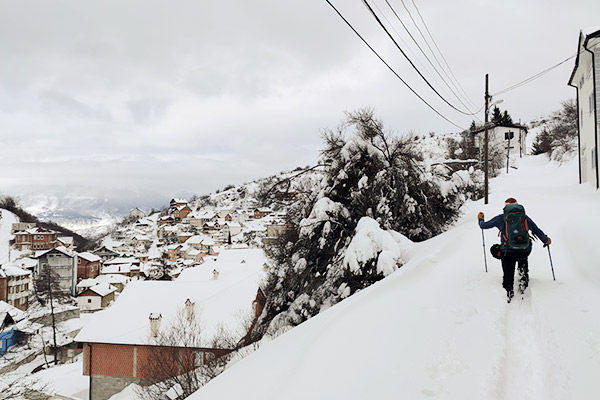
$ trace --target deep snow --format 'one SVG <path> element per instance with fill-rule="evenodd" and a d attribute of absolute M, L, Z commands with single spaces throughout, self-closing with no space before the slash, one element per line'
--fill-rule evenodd
<path fill-rule="evenodd" d="M 479 201 L 465 205 L 463 216 L 451 230 L 430 240 L 413 245 L 408 251 L 409 261 L 386 279 L 347 299 L 279 337 L 233 366 L 196 393 L 190 399 L 212 398 L 258 400 L 281 399 L 512 399 L 597 399 L 600 392 L 600 248 L 597 244 L 597 230 L 600 225 L 600 193 L 587 184 L 579 186 L 576 161 L 560 166 L 548 162 L 543 156 L 519 159 L 518 168 L 491 180 L 489 205 Z M 483 211 L 488 219 L 499 213 L 506 197 L 515 197 L 543 231 L 553 239 L 551 248 L 556 280 L 552 278 L 548 252 L 538 240 L 530 257 L 530 286 L 522 300 L 520 294 L 508 305 L 501 285 L 502 275 L 499 261 L 491 258 L 487 249 L 498 240 L 495 228 L 485 232 L 488 273 L 485 272 L 482 234 L 476 219 L 477 211 Z"/>

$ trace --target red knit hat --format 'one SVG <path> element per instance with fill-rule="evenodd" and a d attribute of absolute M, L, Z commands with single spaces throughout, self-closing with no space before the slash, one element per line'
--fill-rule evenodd
<path fill-rule="evenodd" d="M 514 204 L 518 203 L 517 202 L 517 200 L 511 197 L 505 200 L 505 205 Z"/>

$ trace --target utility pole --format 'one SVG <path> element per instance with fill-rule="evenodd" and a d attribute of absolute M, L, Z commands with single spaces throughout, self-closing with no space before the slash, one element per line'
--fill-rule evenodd
<path fill-rule="evenodd" d="M 513 136 L 514 133 L 511 131 L 509 131 L 506 133 L 508 142 L 507 151 L 507 164 L 506 171 L 508 174 L 509 170 L 510 152 L 510 141 Z"/>
<path fill-rule="evenodd" d="M 484 128 L 484 188 L 484 204 L 488 204 L 488 103 L 489 99 L 488 86 L 488 73 L 485 76 L 485 104 L 484 111 L 485 109 Z"/>

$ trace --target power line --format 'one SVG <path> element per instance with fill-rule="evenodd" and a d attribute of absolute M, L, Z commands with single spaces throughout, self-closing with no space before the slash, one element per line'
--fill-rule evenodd
<path fill-rule="evenodd" d="M 423 75 L 406 54 L 386 28 L 369 4 L 367 0 L 362 0 L 364 5 L 367 7 L 371 14 L 384 31 L 413 68 L 431 89 L 434 93 L 448 105 L 456 111 L 462 114 L 471 116 L 474 113 L 466 112 L 456 107 L 452 104 L 439 93 Z"/>
<path fill-rule="evenodd" d="M 330 0 L 325 0 L 337 14 L 348 26 L 361 40 L 400 81 L 416 96 L 432 110 L 441 117 L 448 122 L 454 126 L 462 130 L 466 129 L 456 124 L 443 115 L 436 109 L 431 105 L 410 86 L 375 50 L 350 23 L 341 13 L 331 2 Z"/>
<path fill-rule="evenodd" d="M 417 47 L 421 52 L 425 58 L 433 68 L 434 70 L 448 88 L 456 98 L 465 108 L 469 109 L 469 107 L 462 101 L 458 95 L 450 86 L 430 59 L 414 37 L 406 25 L 402 20 L 394 8 L 389 2 L 388 0 L 384 0 L 390 9 L 402 26 Z"/>
<path fill-rule="evenodd" d="M 433 43 L 435 47 L 438 51 L 454 80 L 462 92 L 466 99 L 471 105 L 475 106 L 474 102 L 470 98 L 460 83 L 461 82 L 457 79 L 450 66 L 439 47 L 436 42 L 427 25 L 421 13 L 414 0 L 411 0 L 414 7 L 427 32 Z"/>
<path fill-rule="evenodd" d="M 409 16 L 415 27 L 423 39 L 433 57 L 437 63 L 444 72 L 448 78 L 452 83 L 455 87 L 457 91 L 458 89 L 448 74 L 443 67 L 435 54 L 435 53 L 429 44 L 429 43 L 422 31 L 413 17 L 404 0 L 400 0 L 404 8 Z"/>
<path fill-rule="evenodd" d="M 492 94 L 491 96 L 494 96 L 508 92 L 526 84 L 542 76 L 577 56 L 577 52 L 575 54 L 555 65 L 528 78 L 524 80 L 506 88 Z"/>

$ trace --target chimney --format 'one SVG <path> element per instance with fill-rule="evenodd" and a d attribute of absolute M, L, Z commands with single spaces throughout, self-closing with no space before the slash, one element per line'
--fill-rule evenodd
<path fill-rule="evenodd" d="M 192 321 L 194 318 L 194 307 L 195 303 L 191 302 L 192 301 L 188 298 L 185 303 L 185 305 L 186 317 L 188 321 Z"/>
<path fill-rule="evenodd" d="M 218 272 L 215 268 L 213 271 L 213 280 L 217 280 L 219 276 L 219 270 Z"/>
<path fill-rule="evenodd" d="M 149 316 L 150 324 L 150 328 L 151 336 L 153 337 L 157 337 L 159 333 L 162 316 L 161 314 L 151 313 Z"/>

